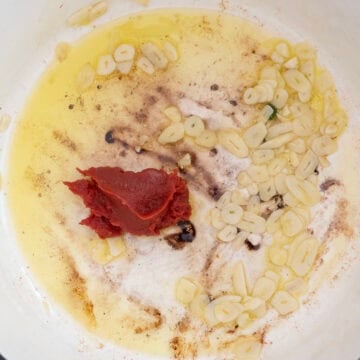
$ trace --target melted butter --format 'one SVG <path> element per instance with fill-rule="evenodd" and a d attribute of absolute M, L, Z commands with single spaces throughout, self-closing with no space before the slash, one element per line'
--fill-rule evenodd
<path fill-rule="evenodd" d="M 207 152 L 197 152 L 197 172 L 188 175 L 194 212 L 192 221 L 197 228 L 197 239 L 180 251 L 175 251 L 158 239 L 126 239 L 128 251 L 126 255 L 107 265 L 100 265 L 93 260 L 91 250 L 99 241 L 90 230 L 77 224 L 88 214 L 81 201 L 70 193 L 61 181 L 80 178 L 75 169 L 102 165 L 117 166 L 136 171 L 148 167 L 173 167 L 180 156 L 193 148 L 193 143 L 185 143 L 176 149 L 169 148 L 161 149 L 151 140 L 147 145 L 148 152 L 138 155 L 132 149 L 139 143 L 141 135 L 146 134 L 152 140 L 168 122 L 161 113 L 168 105 L 178 105 L 184 113 L 201 112 L 201 116 L 208 119 L 208 127 L 241 126 L 238 119 L 252 118 L 252 110 L 240 104 L 235 108 L 229 101 L 238 99 L 243 88 L 254 84 L 259 70 L 267 61 L 262 45 L 271 43 L 269 36 L 251 24 L 227 15 L 201 11 L 163 10 L 134 16 L 103 26 L 73 45 L 68 58 L 62 63 L 54 62 L 41 79 L 31 95 L 22 115 L 12 143 L 9 172 L 6 181 L 10 209 L 21 248 L 36 278 L 51 297 L 84 326 L 98 335 L 122 346 L 152 354 L 180 357 L 212 352 L 202 324 L 187 329 L 189 341 L 179 336 L 178 323 L 184 320 L 184 310 L 174 299 L 174 284 L 180 276 L 190 274 L 202 276 L 209 259 L 207 254 L 214 254 L 214 237 L 206 220 L 208 211 L 214 204 L 207 195 L 207 186 L 235 187 L 237 174 L 245 165 L 239 161 L 235 162 L 220 151 L 216 157 L 209 157 Z M 137 70 L 126 76 L 97 77 L 92 87 L 85 93 L 79 93 L 76 84 L 77 75 L 83 66 L 89 62 L 95 69 L 99 56 L 113 52 L 120 43 L 130 43 L 138 47 L 142 42 L 150 41 L 161 45 L 166 39 L 175 44 L 180 54 L 180 60 L 150 77 Z M 256 278 L 263 272 L 265 252 L 263 248 L 256 255 L 250 254 L 244 259 L 251 278 Z M 218 269 L 234 258 L 234 250 L 229 243 L 218 260 L 210 257 L 210 261 L 219 261 Z M 119 142 L 107 145 L 104 135 L 110 130 L 129 146 Z M 220 87 L 218 91 L 209 90 L 214 83 Z M 211 275 L 205 282 L 212 282 Z"/>

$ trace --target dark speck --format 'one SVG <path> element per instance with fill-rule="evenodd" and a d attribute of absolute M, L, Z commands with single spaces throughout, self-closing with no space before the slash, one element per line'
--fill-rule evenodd
<path fill-rule="evenodd" d="M 109 131 L 105 134 L 105 141 L 109 144 L 111 144 L 115 142 L 115 140 L 113 136 L 113 131 L 111 130 Z"/>
<path fill-rule="evenodd" d="M 252 244 L 247 238 L 245 241 L 245 244 L 250 251 L 256 251 L 260 249 L 261 245 L 260 243 L 256 245 Z"/>
<path fill-rule="evenodd" d="M 218 186 L 214 185 L 216 186 L 213 186 L 208 189 L 208 193 L 213 199 L 217 201 L 222 195 L 222 193 Z"/>
<path fill-rule="evenodd" d="M 73 110 L 74 108 L 74 104 L 69 104 L 69 107 L 68 105 L 69 110 Z"/>
<path fill-rule="evenodd" d="M 319 175 L 319 171 L 317 166 L 314 171 L 315 174 L 318 175 Z"/>
<path fill-rule="evenodd" d="M 97 84 L 97 89 L 100 90 L 101 90 L 102 86 L 99 84 L 98 86 Z"/>
<path fill-rule="evenodd" d="M 233 106 L 237 106 L 238 104 L 236 100 L 230 100 L 229 103 Z"/>
<path fill-rule="evenodd" d="M 210 91 L 215 91 L 219 90 L 219 85 L 215 84 L 212 84 L 210 88 L 212 90 Z"/>
<path fill-rule="evenodd" d="M 218 150 L 215 148 L 214 148 L 210 150 L 210 156 L 214 157 L 215 156 L 218 154 Z"/>
<path fill-rule="evenodd" d="M 98 104 L 95 106 L 96 110 L 101 111 L 102 108 L 100 104 Z"/>

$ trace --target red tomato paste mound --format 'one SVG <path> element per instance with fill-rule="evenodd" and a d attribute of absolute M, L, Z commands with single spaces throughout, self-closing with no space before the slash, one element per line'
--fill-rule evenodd
<path fill-rule="evenodd" d="M 89 178 L 70 182 L 64 182 L 73 193 L 81 197 L 86 207 L 90 209 L 90 216 L 80 222 L 83 225 L 89 226 L 102 238 L 117 236 L 124 232 L 136 235 L 157 235 L 164 228 L 176 224 L 181 220 L 188 220 L 191 214 L 191 208 L 189 202 L 189 192 L 185 181 L 179 177 L 176 171 L 169 174 L 164 171 L 150 168 L 139 172 L 126 171 L 117 167 L 100 167 L 78 171 Z"/>

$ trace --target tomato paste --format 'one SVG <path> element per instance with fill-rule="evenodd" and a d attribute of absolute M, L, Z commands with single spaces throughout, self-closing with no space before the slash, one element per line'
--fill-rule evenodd
<path fill-rule="evenodd" d="M 81 197 L 86 207 L 90 209 L 90 215 L 79 223 L 90 227 L 102 238 L 117 236 L 124 232 L 136 235 L 158 235 L 161 229 L 176 224 L 182 220 L 188 220 L 191 214 L 191 208 L 189 202 L 189 192 L 185 181 L 175 171 L 168 174 L 164 171 L 150 168 L 139 172 L 126 171 L 117 167 L 100 167 L 78 171 L 89 178 L 63 183 L 75 194 Z"/>

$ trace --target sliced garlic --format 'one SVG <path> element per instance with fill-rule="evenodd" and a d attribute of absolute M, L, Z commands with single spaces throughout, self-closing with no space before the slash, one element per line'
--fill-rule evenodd
<path fill-rule="evenodd" d="M 239 158 L 243 158 L 247 156 L 248 154 L 248 148 L 242 138 L 236 131 L 232 130 L 219 130 L 218 135 L 219 143 L 228 151 L 232 154 Z"/>
<path fill-rule="evenodd" d="M 289 47 L 286 43 L 282 42 L 282 43 L 277 44 L 275 48 L 276 52 L 285 58 L 288 58 L 290 56 Z"/>
<path fill-rule="evenodd" d="M 274 308 L 278 311 L 280 315 L 286 315 L 297 310 L 299 306 L 297 300 L 291 295 L 288 292 L 284 291 L 278 291 L 273 297 L 271 303 Z"/>
<path fill-rule="evenodd" d="M 90 23 L 94 20 L 102 15 L 107 11 L 108 7 L 107 1 L 103 0 L 102 0 L 80 9 L 71 15 L 67 21 L 68 26 L 74 26 L 72 27 L 86 25 Z"/>
<path fill-rule="evenodd" d="M 154 44 L 149 42 L 142 45 L 141 46 L 141 50 L 142 52 L 145 56 L 153 65 L 156 69 L 164 69 L 168 64 L 168 60 L 164 53 L 158 46 Z"/>
<path fill-rule="evenodd" d="M 234 267 L 232 275 L 232 281 L 235 293 L 240 295 L 244 297 L 245 295 L 246 297 L 248 293 L 247 286 L 247 280 L 245 268 L 242 262 L 238 262 Z"/>
<path fill-rule="evenodd" d="M 163 114 L 170 120 L 174 122 L 180 122 L 182 119 L 182 115 L 180 111 L 177 107 L 173 106 L 170 106 L 163 110 Z"/>
<path fill-rule="evenodd" d="M 133 66 L 133 61 L 126 61 L 117 64 L 117 69 L 120 73 L 125 75 L 129 74 Z"/>
<path fill-rule="evenodd" d="M 272 99 L 272 103 L 277 109 L 281 109 L 286 105 L 289 96 L 287 91 L 284 89 L 280 88 L 275 91 L 273 101 Z"/>
<path fill-rule="evenodd" d="M 95 79 L 95 71 L 91 65 L 89 64 L 85 64 L 78 74 L 77 79 L 77 85 L 78 89 L 82 92 L 87 90 L 93 83 Z"/>
<path fill-rule="evenodd" d="M 311 145 L 311 147 L 315 154 L 319 156 L 327 156 L 337 151 L 337 141 L 332 139 L 328 136 L 325 135 L 314 139 Z"/>
<path fill-rule="evenodd" d="M 309 79 L 311 83 L 314 83 L 315 79 L 315 65 L 313 61 L 309 61 L 302 63 L 300 69 L 303 74 Z"/>
<path fill-rule="evenodd" d="M 283 75 L 285 80 L 289 87 L 290 87 L 294 90 L 300 93 L 304 93 L 310 91 L 311 89 L 311 84 L 307 78 L 299 71 L 295 69 L 291 69 L 286 71 L 285 71 Z"/>
<path fill-rule="evenodd" d="M 267 129 L 264 123 L 259 122 L 246 130 L 243 136 L 245 142 L 248 147 L 255 148 L 259 146 L 263 141 L 267 133 Z"/>
<path fill-rule="evenodd" d="M 261 318 L 265 315 L 267 311 L 265 302 L 262 298 L 254 297 L 248 297 L 244 300 L 243 304 L 244 310 L 245 311 L 249 312 L 249 314 L 255 317 Z"/>
<path fill-rule="evenodd" d="M 177 61 L 179 57 L 176 47 L 168 41 L 166 41 L 163 46 L 165 54 L 169 60 L 173 62 Z"/>
<path fill-rule="evenodd" d="M 273 271 L 266 271 L 264 275 L 266 277 L 270 279 L 275 282 L 276 285 L 278 285 L 280 279 L 280 275 L 277 273 Z"/>
<path fill-rule="evenodd" d="M 198 290 L 198 286 L 191 280 L 187 278 L 184 277 L 179 279 L 176 285 L 175 293 L 176 299 L 180 302 L 184 304 L 188 304 L 191 303 L 197 294 Z"/>
<path fill-rule="evenodd" d="M 242 313 L 243 309 L 242 305 L 239 303 L 232 302 L 227 300 L 223 300 L 219 298 L 215 300 L 218 302 L 214 305 L 214 314 L 217 320 L 222 323 L 228 323 L 233 321 L 237 319 L 240 314 Z M 226 296 L 222 297 L 226 299 Z"/>
<path fill-rule="evenodd" d="M 279 148 L 294 139 L 295 135 L 292 133 L 288 133 L 281 135 L 265 142 L 266 143 L 261 144 L 260 147 L 262 149 L 275 149 Z"/>
<path fill-rule="evenodd" d="M 210 215 L 211 219 L 211 223 L 214 228 L 219 230 L 223 229 L 226 225 L 222 218 L 220 210 L 216 208 L 215 208 L 211 210 Z"/>
<path fill-rule="evenodd" d="M 295 177 L 297 176 L 286 176 L 286 184 L 291 194 L 299 201 L 305 205 L 313 206 L 321 200 L 321 196 L 316 186 L 308 181 L 304 180 L 300 180 Z"/>
<path fill-rule="evenodd" d="M 289 281 L 284 284 L 284 290 L 285 290 L 292 295 L 296 297 L 298 297 L 305 294 L 306 293 L 308 289 L 308 285 L 304 279 L 300 278 L 297 277 Z"/>
<path fill-rule="evenodd" d="M 298 276 L 305 276 L 311 269 L 313 265 L 317 255 L 318 244 L 315 238 L 311 237 L 303 241 L 297 248 L 294 253 L 290 266 Z"/>
<path fill-rule="evenodd" d="M 266 301 L 270 299 L 276 290 L 276 283 L 272 280 L 266 277 L 260 277 L 256 282 L 251 296 L 260 298 Z"/>
<path fill-rule="evenodd" d="M 237 319 L 237 325 L 242 329 L 243 329 L 250 325 L 252 321 L 249 314 L 245 312 L 244 312 L 240 314 Z"/>
<path fill-rule="evenodd" d="M 269 140 L 277 137 L 280 135 L 291 132 L 293 130 L 293 126 L 291 122 L 286 122 L 284 123 L 279 123 L 275 124 L 270 127 L 269 126 L 268 132 L 266 138 L 266 140 Z"/>
<path fill-rule="evenodd" d="M 269 149 L 261 149 L 259 150 L 255 150 L 251 155 L 252 162 L 256 165 L 258 165 L 266 163 L 273 159 L 275 155 L 273 150 Z"/>
<path fill-rule="evenodd" d="M 266 102 L 270 102 L 273 100 L 274 94 L 274 90 L 273 86 L 268 83 L 266 83 L 262 82 L 264 83 L 259 83 L 259 85 L 255 86 L 254 89 L 258 94 L 258 102 L 262 103 Z"/>
<path fill-rule="evenodd" d="M 243 214 L 242 220 L 238 223 L 239 228 L 244 231 L 246 231 L 252 233 L 258 233 L 260 234 L 265 232 L 266 223 L 265 219 L 253 213 L 246 211 Z"/>
<path fill-rule="evenodd" d="M 220 240 L 224 242 L 229 242 L 233 241 L 236 237 L 238 230 L 237 232 L 237 227 L 232 225 L 226 225 L 223 229 L 218 232 L 217 237 Z"/>
<path fill-rule="evenodd" d="M 297 69 L 299 64 L 298 58 L 296 56 L 294 57 L 293 57 L 287 61 L 284 65 L 285 68 L 288 69 Z"/>
<path fill-rule="evenodd" d="M 247 88 L 243 96 L 244 103 L 249 105 L 253 105 L 257 103 L 259 100 L 259 93 L 253 88 Z"/>
<path fill-rule="evenodd" d="M 302 179 L 306 179 L 307 178 L 312 174 L 313 174 L 315 170 L 318 166 L 319 164 L 319 160 L 312 150 L 308 150 L 308 152 L 304 155 L 296 169 L 295 174 L 298 178 Z"/>
<path fill-rule="evenodd" d="M 276 190 L 273 178 L 270 178 L 268 181 L 260 183 L 258 186 L 259 187 L 259 191 L 260 199 L 265 202 L 269 200 L 274 196 L 276 195 Z"/>
<path fill-rule="evenodd" d="M 279 248 L 275 247 L 271 247 L 269 250 L 269 258 L 270 260 L 274 265 L 281 266 L 285 265 L 287 261 L 287 251 L 284 249 Z"/>
<path fill-rule="evenodd" d="M 250 165 L 250 166 L 247 171 L 248 174 L 253 181 L 258 183 L 268 181 L 269 179 L 269 175 L 267 169 L 268 168 L 264 165 Z"/>
<path fill-rule="evenodd" d="M 231 204 L 231 193 L 230 191 L 226 191 L 218 200 L 217 203 L 217 207 L 221 209 L 225 207 L 230 204 Z"/>
<path fill-rule="evenodd" d="M 201 134 L 201 135 L 195 138 L 195 143 L 200 146 L 207 148 L 212 148 L 217 145 L 217 137 L 216 135 L 213 131 L 205 129 Z"/>
<path fill-rule="evenodd" d="M 99 58 L 97 68 L 97 74 L 101 76 L 107 76 L 113 73 L 116 69 L 116 64 L 112 56 L 113 55 L 104 55 Z"/>
<path fill-rule="evenodd" d="M 287 144 L 288 149 L 297 153 L 300 154 L 304 153 L 306 150 L 306 145 L 304 139 L 300 138 L 298 138 L 294 140 Z"/>
<path fill-rule="evenodd" d="M 251 184 L 252 182 L 252 180 L 246 171 L 241 171 L 243 172 L 240 172 L 237 178 L 238 183 L 241 187 L 245 187 Z"/>
<path fill-rule="evenodd" d="M 275 187 L 277 192 L 282 195 L 286 194 L 289 191 L 287 186 L 286 183 L 286 175 L 282 173 L 279 173 L 275 176 L 274 181 Z"/>
<path fill-rule="evenodd" d="M 135 47 L 129 44 L 120 44 L 122 45 L 118 46 L 114 53 L 114 58 L 116 62 L 124 62 L 131 61 L 134 59 L 135 53 Z"/>
<path fill-rule="evenodd" d="M 280 220 L 283 231 L 285 235 L 291 237 L 295 236 L 301 232 L 304 228 L 304 224 L 302 220 L 296 213 L 291 210 L 290 210 L 281 216 Z"/>
<path fill-rule="evenodd" d="M 185 132 L 184 131 L 184 127 L 182 123 L 173 123 L 173 124 L 164 129 L 158 139 L 159 143 L 164 145 L 165 144 L 169 144 L 174 143 L 180 140 L 184 137 Z"/>
<path fill-rule="evenodd" d="M 154 66 L 149 59 L 143 56 L 139 58 L 136 63 L 137 67 L 144 72 L 149 75 L 152 75 L 154 72 L 155 74 L 155 68 Z"/>
<path fill-rule="evenodd" d="M 184 124 L 184 128 L 186 135 L 193 137 L 196 137 L 200 136 L 205 129 L 205 126 L 203 120 L 199 117 L 193 115 L 187 118 L 186 117 Z"/>
<path fill-rule="evenodd" d="M 309 136 L 313 134 L 314 132 L 314 127 L 315 125 L 312 116 L 306 115 L 302 116 L 300 116 L 295 119 L 293 123 L 293 128 L 296 135 L 304 137 L 305 136 Z"/>
<path fill-rule="evenodd" d="M 278 64 L 282 64 L 285 60 L 285 58 L 276 51 L 272 53 L 271 58 L 274 63 Z"/>
<path fill-rule="evenodd" d="M 316 58 L 316 51 L 311 45 L 306 42 L 300 42 L 302 43 L 298 43 L 295 47 L 295 52 L 298 57 L 302 60 L 312 60 Z"/>
<path fill-rule="evenodd" d="M 234 204 L 230 204 L 226 206 L 221 210 L 221 214 L 223 221 L 227 224 L 234 225 L 238 223 L 242 217 L 243 213 L 243 209 L 238 205 Z"/>
<path fill-rule="evenodd" d="M 281 216 L 283 215 L 284 211 L 283 209 L 278 209 L 270 214 L 270 215 L 266 222 L 266 231 L 272 234 L 279 230 L 280 226 L 280 222 L 279 221 Z"/>

